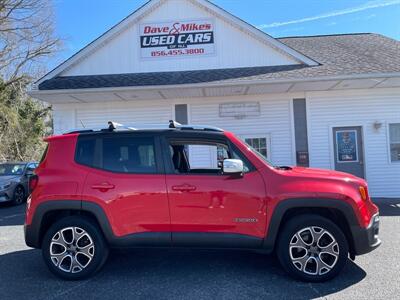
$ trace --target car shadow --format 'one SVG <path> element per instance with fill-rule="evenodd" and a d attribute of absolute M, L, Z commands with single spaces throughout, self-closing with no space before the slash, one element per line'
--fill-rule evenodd
<path fill-rule="evenodd" d="M 400 216 L 400 198 L 376 198 L 378 199 L 373 199 L 373 201 L 379 208 L 379 212 L 381 216 Z"/>
<path fill-rule="evenodd" d="M 25 211 L 26 204 L 18 205 L 19 206 L 14 206 L 8 203 L 0 203 L 0 226 L 7 226 L 24 225 Z"/>
<path fill-rule="evenodd" d="M 314 284 L 301 282 L 292 279 L 282 270 L 274 256 L 248 251 L 169 249 L 135 249 L 133 250 L 116 250 L 111 252 L 109 259 L 103 270 L 95 276 L 87 280 L 74 282 L 57 279 L 46 269 L 39 250 L 26 250 L 0 255 L 0 290 L 8 293 L 2 293 L 2 299 L 17 299 L 32 295 L 39 299 L 58 299 L 76 297 L 80 298 L 123 299 L 149 298 L 154 299 L 203 299 L 218 298 L 239 299 L 269 297 L 276 299 L 284 298 L 307 299 L 327 296 L 347 288 L 361 281 L 367 274 L 353 262 L 349 261 L 342 273 L 330 282 Z"/>

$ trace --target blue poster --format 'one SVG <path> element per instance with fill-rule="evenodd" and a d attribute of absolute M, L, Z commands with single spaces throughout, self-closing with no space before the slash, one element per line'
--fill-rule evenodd
<path fill-rule="evenodd" d="M 337 131 L 336 134 L 337 161 L 340 162 L 357 162 L 358 160 L 357 141 L 357 134 L 356 130 L 344 130 L 342 131 Z"/>

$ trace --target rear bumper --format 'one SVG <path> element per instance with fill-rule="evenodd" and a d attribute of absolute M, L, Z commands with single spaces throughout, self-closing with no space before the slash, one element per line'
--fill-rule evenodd
<path fill-rule="evenodd" d="M 354 249 L 355 255 L 360 255 L 368 253 L 380 246 L 381 242 L 378 236 L 379 234 L 379 215 L 377 212 L 371 219 L 371 221 L 367 228 L 356 227 L 352 227 L 352 232 L 354 245 Z"/>

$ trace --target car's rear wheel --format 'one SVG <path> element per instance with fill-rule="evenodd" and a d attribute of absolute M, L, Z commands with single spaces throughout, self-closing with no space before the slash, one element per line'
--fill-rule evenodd
<path fill-rule="evenodd" d="M 51 226 L 44 236 L 42 244 L 42 251 L 43 257 L 50 271 L 59 277 L 69 280 L 77 280 L 86 278 L 92 275 L 100 269 L 105 262 L 108 255 L 108 248 L 101 232 L 96 224 L 90 220 L 83 217 L 73 216 L 62 219 Z"/>
<path fill-rule="evenodd" d="M 12 203 L 12 204 L 17 205 L 18 205 L 22 204 L 25 200 L 25 192 L 24 188 L 20 185 L 17 185 L 15 189 L 13 194 Z"/>
<path fill-rule="evenodd" d="M 277 255 L 284 269 L 292 276 L 303 281 L 320 282 L 331 279 L 337 275 L 343 268 L 348 258 L 348 244 L 346 238 L 341 229 L 328 219 L 317 215 L 308 214 L 295 217 L 290 220 L 284 226 L 279 236 L 277 248 Z"/>

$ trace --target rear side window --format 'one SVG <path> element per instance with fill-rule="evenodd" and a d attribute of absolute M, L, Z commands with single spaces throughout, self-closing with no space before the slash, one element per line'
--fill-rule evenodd
<path fill-rule="evenodd" d="M 80 137 L 78 140 L 75 159 L 77 163 L 89 166 L 95 168 L 113 172 L 124 173 L 157 173 L 157 168 L 155 154 L 154 138 L 150 137 L 141 137 L 126 135 L 117 135 L 113 136 Z"/>
<path fill-rule="evenodd" d="M 96 140 L 94 137 L 86 137 L 84 138 L 79 138 L 77 146 L 76 155 L 75 159 L 77 163 L 89 166 L 94 167 L 95 150 Z"/>
<path fill-rule="evenodd" d="M 103 138 L 102 149 L 103 157 L 102 161 L 103 169 L 114 172 L 127 173 L 156 173 L 157 171 L 155 157 L 155 150 L 153 138 L 141 137 L 131 137 L 128 136 L 124 137 L 107 137 Z"/>

